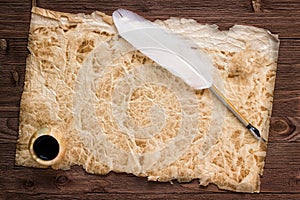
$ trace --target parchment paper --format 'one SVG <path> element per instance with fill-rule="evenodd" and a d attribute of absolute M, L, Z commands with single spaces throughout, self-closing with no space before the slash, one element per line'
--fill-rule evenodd
<path fill-rule="evenodd" d="M 19 136 L 16 155 L 16 164 L 33 167 L 46 167 L 34 161 L 28 150 L 29 139 L 39 128 L 46 127 L 63 135 L 66 150 L 62 159 L 51 167 L 55 169 L 68 169 L 73 165 L 81 165 L 87 172 L 105 175 L 110 171 L 130 173 L 147 178 L 151 181 L 166 181 L 177 180 L 183 182 L 199 179 L 201 185 L 216 184 L 219 188 L 241 192 L 260 192 L 260 176 L 263 172 L 267 146 L 257 141 L 225 107 L 207 90 L 196 91 L 136 50 L 118 35 L 110 16 L 97 11 L 90 15 L 61 13 L 34 7 L 32 14 L 28 47 L 30 52 L 27 60 L 25 84 L 21 103 Z M 191 19 L 171 18 L 167 20 L 154 22 L 163 27 L 192 40 L 211 57 L 215 66 L 214 78 L 215 83 L 247 119 L 259 129 L 264 138 L 268 139 L 269 124 L 272 107 L 279 41 L 277 37 L 266 30 L 254 27 L 237 25 L 226 31 L 219 31 L 217 25 L 202 25 Z"/>

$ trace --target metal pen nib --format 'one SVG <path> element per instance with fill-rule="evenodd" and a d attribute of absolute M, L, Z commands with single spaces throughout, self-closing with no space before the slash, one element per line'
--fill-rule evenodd
<path fill-rule="evenodd" d="M 209 88 L 212 93 L 216 95 L 221 102 L 235 115 L 239 120 L 252 134 L 252 135 L 260 141 L 266 142 L 267 141 L 263 138 L 262 138 L 260 133 L 258 129 L 256 128 L 244 117 L 242 115 L 232 104 L 217 88 L 215 85 L 213 85 Z"/>
<path fill-rule="evenodd" d="M 249 123 L 246 127 L 248 129 L 249 129 L 254 136 L 255 137 L 259 140 L 263 140 L 261 141 L 266 142 L 266 140 L 262 137 L 261 136 L 259 130 L 253 126 L 253 125 Z"/>

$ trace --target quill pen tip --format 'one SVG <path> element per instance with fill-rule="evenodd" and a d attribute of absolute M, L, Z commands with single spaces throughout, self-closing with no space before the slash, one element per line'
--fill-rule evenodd
<path fill-rule="evenodd" d="M 249 125 L 245 128 L 248 128 L 251 132 L 258 140 L 263 142 L 266 143 L 266 141 L 261 135 L 258 129 L 253 126 L 252 124 L 247 124 Z"/>

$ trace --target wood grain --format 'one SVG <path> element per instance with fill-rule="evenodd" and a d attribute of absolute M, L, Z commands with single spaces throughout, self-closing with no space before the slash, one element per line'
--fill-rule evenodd
<path fill-rule="evenodd" d="M 0 156 L 0 199 L 172 199 L 287 199 L 300 199 L 300 81 L 300 5 L 299 0 L 221 0 L 186 1 L 182 0 L 147 0 L 143 1 L 133 0 L 83 0 L 79 1 L 55 0 L 50 1 L 44 0 L 31 1 L 13 0 L 1 0 L 0 5 Z M 169 18 L 170 16 L 192 18 L 201 23 L 218 24 L 222 30 L 227 29 L 235 24 L 241 24 L 252 25 L 264 28 L 278 34 L 281 40 L 272 116 L 270 126 L 269 141 L 264 174 L 261 179 L 261 194 L 241 194 L 220 190 L 215 186 L 199 187 L 197 180 L 187 184 L 147 182 L 145 178 L 135 177 L 131 175 L 111 173 L 106 176 L 87 174 L 81 167 L 75 166 L 69 171 L 27 168 L 14 165 L 14 159 L 18 128 L 18 117 L 20 100 L 23 88 L 25 71 L 25 63 L 28 52 L 26 48 L 32 2 L 38 6 L 59 11 L 76 13 L 81 12 L 90 13 L 96 9 L 110 14 L 114 10 L 120 7 L 130 9 L 152 20 Z"/>
<path fill-rule="evenodd" d="M 211 200 L 221 199 L 224 198 L 224 194 L 204 193 L 206 194 L 200 193 L 191 195 L 183 194 L 142 194 L 144 195 L 136 194 L 118 194 L 100 193 L 96 193 L 89 193 L 78 195 L 66 195 L 48 194 L 26 195 L 22 195 L 23 198 L 28 200 L 37 199 L 45 199 L 43 200 L 55 199 L 59 200 L 62 199 L 79 200 L 84 199 L 88 200 L 93 199 L 109 200 L 132 199 L 140 199 L 144 200 L 147 199 L 158 200 L 165 199 L 180 200 L 184 199 Z M 257 194 L 253 195 L 247 194 L 243 195 L 235 194 L 225 195 L 232 200 L 241 200 L 241 198 L 249 200 L 254 200 L 261 199 L 268 200 L 281 199 L 298 200 L 299 198 L 298 194 Z M 9 193 L 4 196 L 3 194 L 4 198 L 12 200 L 19 199 L 20 194 L 13 193 Z"/>
<path fill-rule="evenodd" d="M 0 10 L 1 8 L 0 17 L 0 38 L 27 38 L 29 27 L 30 14 L 31 6 L 31 1 L 29 0 L 24 1 L 20 0 L 1 0 L 0 3 Z"/>
<path fill-rule="evenodd" d="M 110 14 L 116 9 L 120 7 L 130 9 L 138 13 L 143 12 L 143 16 L 145 16 L 149 19 L 165 19 L 171 16 L 178 17 L 184 17 L 193 18 L 202 23 L 217 23 L 222 29 L 226 29 L 235 24 L 239 24 L 252 25 L 268 29 L 275 33 L 281 33 L 282 37 L 293 38 L 300 38 L 300 33 L 295 27 L 300 26 L 299 16 L 300 18 L 299 6 L 295 6 L 300 2 L 296 0 L 281 1 L 277 3 L 279 7 L 272 6 L 272 2 L 262 3 L 262 12 L 255 13 L 250 1 L 240 0 L 236 1 L 232 0 L 214 1 L 205 0 L 203 1 L 195 1 L 187 2 L 183 0 L 157 0 L 153 1 L 147 0 L 142 1 L 130 0 L 110 0 L 96 1 L 92 0 L 70 1 L 62 1 L 58 0 L 52 1 L 42 0 L 37 2 L 37 5 L 44 8 L 65 12 L 77 13 L 79 12 L 90 13 L 97 10 Z M 30 1 L 23 2 L 19 0 L 14 0 L 13 2 L 5 1 L 0 3 L 3 12 L 0 15 L 0 38 L 4 36 L 11 38 L 14 37 L 26 37 L 27 35 L 30 16 L 29 12 L 31 5 Z M 295 26 L 290 26 L 291 23 Z"/>
<path fill-rule="evenodd" d="M 143 1 L 111 0 L 98 1 L 88 0 L 81 1 L 77 3 L 73 2 L 57 1 L 58 2 L 42 1 L 38 1 L 41 7 L 57 10 L 58 7 L 60 11 L 69 12 L 85 12 L 89 13 L 97 9 L 108 14 L 110 14 L 116 9 L 120 7 L 132 10 L 141 14 L 151 20 L 158 19 L 165 19 L 171 16 L 176 17 L 181 17 L 192 18 L 196 20 L 200 23 L 218 24 L 221 29 L 227 29 L 235 24 L 252 25 L 268 29 L 275 33 L 281 33 L 284 38 L 293 38 L 300 37 L 300 34 L 295 27 L 299 25 L 300 13 L 297 12 L 298 8 L 294 6 L 297 2 L 297 0 L 291 1 L 291 6 L 285 6 L 286 11 L 292 12 L 294 15 L 285 15 L 285 17 L 278 15 L 281 9 L 277 9 L 273 7 L 266 7 L 265 12 L 255 13 L 251 5 L 251 1 L 240 0 L 236 1 L 231 0 L 213 1 L 206 0 L 202 1 L 191 1 L 188 3 L 184 0 L 179 0 L 175 1 L 171 0 L 156 0 L 155 2 L 147 0 Z M 290 26 L 292 22 L 295 26 L 294 27 Z"/>
<path fill-rule="evenodd" d="M 272 117 L 271 119 L 270 134 L 269 141 L 272 142 L 300 142 L 300 117 L 290 118 L 292 117 Z"/>

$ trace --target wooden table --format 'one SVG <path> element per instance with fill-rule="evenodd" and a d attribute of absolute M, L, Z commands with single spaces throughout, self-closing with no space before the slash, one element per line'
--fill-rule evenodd
<path fill-rule="evenodd" d="M 25 0 L 0 0 L 0 7 L 0 145 L 0 199 L 59 199 L 63 198 L 76 199 L 159 199 L 166 198 L 171 199 L 216 199 L 220 198 L 233 199 L 300 199 L 300 0 L 204 0 L 200 1 L 176 0 L 84 0 L 80 1 L 42 0 L 35 1 Z M 30 10 L 33 5 L 59 11 L 76 13 L 80 12 L 89 13 L 95 10 L 99 10 L 108 14 L 120 7 L 130 9 L 152 20 L 157 18 L 165 19 L 171 16 L 193 18 L 201 23 L 218 24 L 223 31 L 235 24 L 241 24 L 252 25 L 268 29 L 273 33 L 279 34 L 281 40 L 272 117 L 271 121 L 270 134 L 264 174 L 261 180 L 261 194 L 242 194 L 219 190 L 213 184 L 206 187 L 199 187 L 196 180 L 189 184 L 147 182 L 146 178 L 139 178 L 131 175 L 111 173 L 106 176 L 91 175 L 84 172 L 83 168 L 76 166 L 67 171 L 27 168 L 14 165 L 15 150 L 18 131 L 19 104 L 23 88 L 25 67 L 25 60 L 28 52 L 26 48 L 30 18 Z"/>

